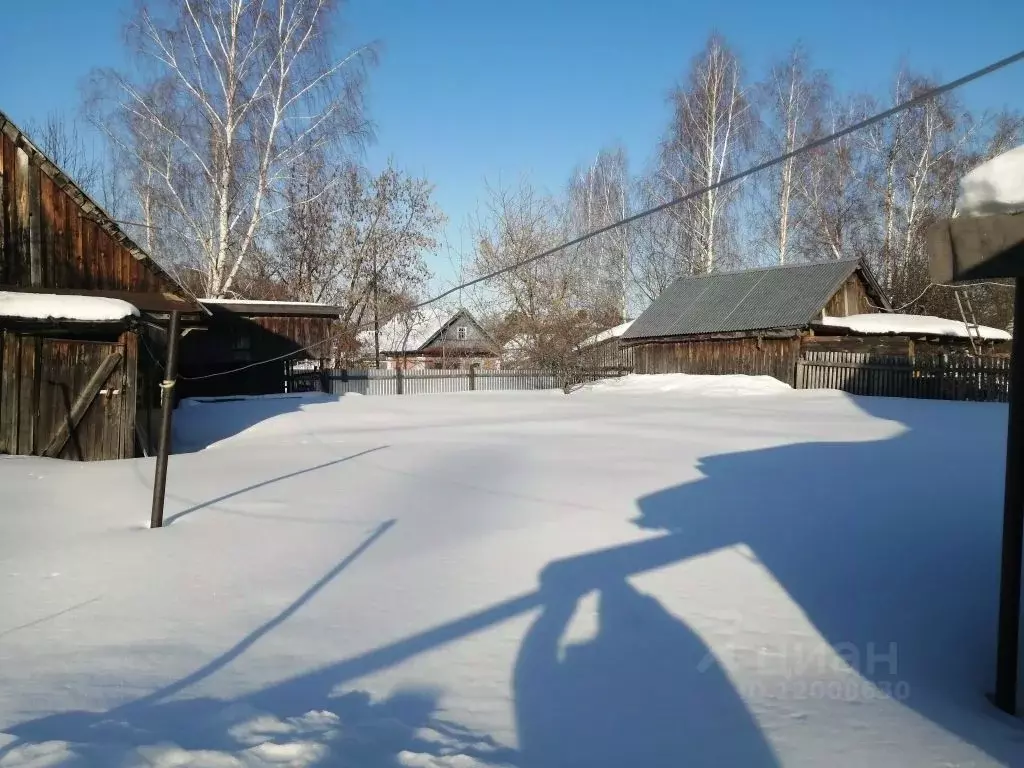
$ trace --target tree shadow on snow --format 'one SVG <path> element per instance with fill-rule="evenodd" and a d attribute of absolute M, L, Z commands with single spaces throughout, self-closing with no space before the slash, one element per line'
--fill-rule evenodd
<path fill-rule="evenodd" d="M 248 765 L 285 765 L 295 768 L 318 766 L 358 766 L 362 768 L 398 768 L 402 766 L 465 766 L 469 757 L 484 765 L 501 765 L 515 755 L 489 738 L 438 717 L 438 691 L 422 689 L 404 689 L 376 702 L 364 691 L 351 691 L 305 702 L 305 708 L 294 711 L 279 707 L 269 711 L 255 708 L 247 696 L 232 700 L 195 698 L 167 701 L 99 716 L 88 713 L 67 713 L 44 718 L 14 729 L 20 741 L 0 751 L 0 765 L 81 765 L 99 768 L 121 765 L 178 765 L 205 768 Z M 63 753 L 64 761 L 46 760 L 47 754 Z M 53 744 L 55 739 L 71 742 L 67 748 Z"/>

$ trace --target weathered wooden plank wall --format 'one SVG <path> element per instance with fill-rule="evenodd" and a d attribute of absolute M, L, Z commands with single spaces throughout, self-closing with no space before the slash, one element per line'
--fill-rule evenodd
<path fill-rule="evenodd" d="M 177 295 L 181 290 L 159 273 L 143 267 L 124 243 L 99 223 L 99 215 L 83 206 L 66 179 L 46 173 L 41 166 L 44 161 L 34 152 L 19 145 L 9 133 L 0 131 L 0 285 L 19 288 L 64 288 L 158 293 L 166 291 Z"/>
<path fill-rule="evenodd" d="M 797 367 L 796 387 L 804 389 L 819 388 L 836 389 L 858 395 L 957 400 L 1006 402 L 1009 396 L 1009 359 L 1004 357 L 932 356 L 914 356 L 818 350 L 805 351 Z"/>
<path fill-rule="evenodd" d="M 73 403 L 96 371 L 116 351 L 121 360 L 102 381 L 100 392 L 93 398 L 59 454 L 61 458 L 81 460 L 117 459 L 134 456 L 134 427 L 136 415 L 137 336 L 126 330 L 116 341 L 59 338 L 4 331 L 0 347 L 0 454 L 41 455 L 59 429 L 67 422 Z"/>
<path fill-rule="evenodd" d="M 865 284 L 859 273 L 855 273 L 846 280 L 844 284 L 833 296 L 825 306 L 825 314 L 834 317 L 843 317 L 856 314 L 868 314 L 879 310 L 871 304 Z"/>
<path fill-rule="evenodd" d="M 331 319 L 287 316 L 245 317 L 230 312 L 215 312 L 206 329 L 187 334 L 181 341 L 181 372 L 183 379 L 177 388 L 178 397 L 274 394 L 284 391 L 284 362 L 261 365 L 225 375 L 218 375 L 251 363 L 290 354 L 316 344 L 305 356 L 316 358 L 331 356 L 332 342 L 317 344 L 341 329 L 340 325 Z M 189 378 L 208 376 L 218 374 L 209 378 L 193 380 Z"/>
<path fill-rule="evenodd" d="M 743 374 L 772 376 L 786 383 L 793 384 L 795 367 L 799 354 L 799 340 L 795 338 L 770 338 L 742 337 L 744 338 L 645 343 L 633 347 L 634 370 L 639 373 Z"/>

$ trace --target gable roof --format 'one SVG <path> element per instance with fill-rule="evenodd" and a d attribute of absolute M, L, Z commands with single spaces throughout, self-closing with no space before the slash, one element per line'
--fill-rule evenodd
<path fill-rule="evenodd" d="M 419 351 L 428 347 L 449 327 L 461 318 L 466 317 L 479 328 L 497 351 L 498 345 L 486 331 L 466 309 L 460 309 L 444 321 L 441 316 L 428 310 L 417 310 L 400 314 L 380 327 L 380 349 L 382 353 L 407 353 Z M 363 331 L 358 336 L 361 344 L 373 346 L 373 331 Z"/>
<path fill-rule="evenodd" d="M 808 264 L 790 265 L 681 277 L 667 288 L 621 337 L 626 340 L 659 337 L 749 331 L 762 329 L 803 327 L 811 323 L 848 278 L 859 271 L 876 300 L 885 308 L 890 308 L 887 300 L 865 264 L 855 259 Z"/>
<path fill-rule="evenodd" d="M 473 324 L 491 345 L 497 354 L 499 346 L 490 334 L 486 331 L 469 311 L 464 308 L 460 308 L 448 321 L 444 323 L 430 336 L 426 340 L 421 346 L 421 348 L 427 348 L 440 338 L 445 331 L 459 320 L 464 320 Z"/>
<path fill-rule="evenodd" d="M 135 243 L 111 216 L 97 203 L 17 126 L 4 112 L 0 109 L 0 131 L 32 158 L 35 165 L 62 191 L 68 194 L 84 215 L 92 220 L 117 243 L 124 247 L 134 259 L 144 264 L 145 268 L 157 276 L 180 294 L 190 306 L 184 310 L 206 312 L 195 299 L 194 295 L 155 261 L 153 257 Z"/>

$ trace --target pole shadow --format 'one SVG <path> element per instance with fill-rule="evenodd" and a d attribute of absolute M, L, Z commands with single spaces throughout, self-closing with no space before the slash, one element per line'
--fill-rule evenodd
<path fill-rule="evenodd" d="M 205 508 L 210 508 L 224 501 L 254 490 L 282 481 L 352 460 L 389 447 L 382 445 L 353 454 L 299 470 L 256 483 L 214 498 L 180 511 L 168 517 L 165 522 L 165 526 L 171 525 L 180 519 Z"/>

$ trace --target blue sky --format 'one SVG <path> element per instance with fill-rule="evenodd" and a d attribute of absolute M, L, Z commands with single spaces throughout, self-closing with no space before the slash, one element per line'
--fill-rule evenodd
<path fill-rule="evenodd" d="M 941 0 L 865 0 L 855 3 L 747 0 L 703 4 L 666 0 L 627 3 L 604 0 L 353 0 L 342 10 L 344 46 L 379 40 L 382 60 L 370 78 L 369 105 L 378 140 L 367 152 L 373 166 L 392 156 L 398 165 L 433 180 L 438 201 L 450 219 L 446 238 L 458 250 L 466 218 L 476 212 L 487 182 L 514 181 L 525 175 L 550 188 L 559 188 L 575 166 L 592 158 L 603 145 L 618 142 L 625 146 L 635 169 L 645 165 L 667 122 L 666 94 L 713 28 L 722 32 L 739 52 L 749 73 L 757 75 L 798 40 L 805 42 L 817 66 L 830 71 L 842 89 L 881 93 L 899 61 L 947 80 L 1009 54 L 1024 43 L 1024 2 L 980 0 L 968 5 Z M 6 8 L 0 59 L 0 107 L 20 124 L 44 117 L 52 109 L 74 114 L 79 106 L 78 86 L 93 67 L 124 65 L 120 32 L 133 0 L 46 0 Z M 962 95 L 974 108 L 1024 107 L 1024 63 L 965 88 Z M 446 255 L 432 258 L 435 273 L 451 273 Z"/>

